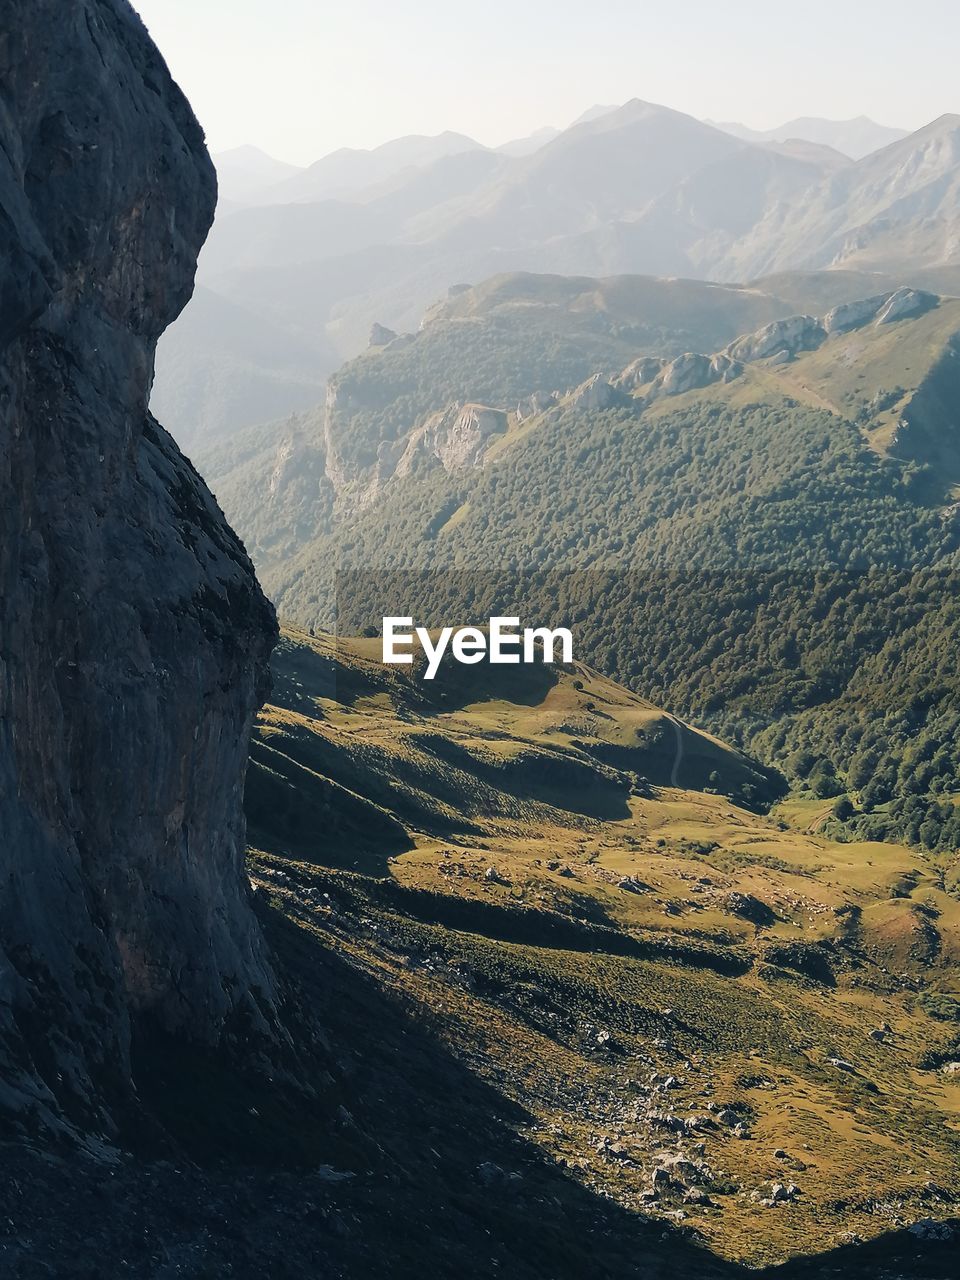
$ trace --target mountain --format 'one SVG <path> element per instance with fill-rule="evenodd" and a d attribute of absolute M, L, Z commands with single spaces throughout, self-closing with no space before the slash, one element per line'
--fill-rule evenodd
<path fill-rule="evenodd" d="M 400 177 L 390 191 L 367 192 L 362 205 L 329 203 L 241 212 L 220 223 L 201 264 L 204 284 L 243 307 L 309 333 L 324 332 L 344 357 L 360 351 L 375 320 L 395 329 L 416 328 L 425 308 L 453 284 L 516 269 L 599 275 L 636 271 L 693 275 L 774 200 L 790 198 L 823 172 L 809 162 L 744 146 L 688 117 L 643 103 L 634 103 L 571 129 L 530 156 L 517 158 L 487 153 L 454 156 Z M 696 219 L 716 209 L 723 225 L 711 231 Z M 693 198 L 683 188 L 706 172 Z"/>
<path fill-rule="evenodd" d="M 332 466 L 325 447 L 327 407 L 208 441 L 196 461 L 228 510 L 243 513 L 245 538 L 267 580 L 325 524 L 333 496 L 326 472 L 353 465 L 356 456 L 374 457 L 383 432 L 394 429 L 402 439 L 431 414 L 456 402 L 490 403 L 515 410 L 524 399 L 550 396 L 584 381 L 597 370 L 618 371 L 640 354 L 720 347 L 744 331 L 822 302 L 825 308 L 864 285 L 860 278 L 825 272 L 821 277 L 778 279 L 776 291 L 629 276 L 599 279 L 518 274 L 497 277 L 475 288 L 456 290 L 430 310 L 418 335 L 405 335 L 342 369 L 331 383 L 331 402 L 356 408 L 343 434 L 332 437 L 338 461 Z"/>
<path fill-rule="evenodd" d="M 515 139 L 500 146 L 496 149 L 504 155 L 517 157 L 531 154 L 558 137 L 561 131 L 553 127 L 548 126 L 540 129 L 525 137 Z"/>
<path fill-rule="evenodd" d="M 737 123 L 720 123 L 715 126 L 745 141 L 760 143 L 799 140 L 830 148 L 854 160 L 858 160 L 908 136 L 908 131 L 880 125 L 866 117 L 861 116 L 851 120 L 837 121 L 813 117 L 798 118 L 768 131 L 757 131 Z"/>
<path fill-rule="evenodd" d="M 0 922 L 0 1121 L 4 1134 L 110 1159 L 140 1121 L 143 1135 L 154 1130 L 143 1109 L 136 1044 L 155 1036 L 156 1061 L 192 1051 L 265 1066 L 278 1042 L 276 980 L 247 894 L 240 798 L 250 726 L 263 695 L 276 623 L 242 547 L 194 470 L 146 409 L 155 341 L 191 296 L 198 251 L 213 218 L 217 187 L 200 128 L 129 5 L 111 0 L 31 0 L 3 5 L 0 203 L 3 208 L 0 441 L 0 630 L 4 678 L 0 683 L 0 867 L 4 885 Z M 242 1049 L 232 1037 L 245 1022 L 251 1029 Z"/>
<path fill-rule="evenodd" d="M 938 292 L 951 292 L 955 253 L 955 160 L 949 117 L 855 163 L 816 142 L 749 143 L 667 108 L 635 101 L 578 123 L 526 155 L 487 151 L 458 138 L 408 139 L 370 153 L 338 153 L 292 181 L 312 187 L 276 188 L 271 198 L 289 202 L 236 211 L 220 219 L 201 260 L 201 280 L 209 291 L 299 337 L 301 344 L 335 353 L 316 373 L 326 377 L 339 361 L 362 352 L 375 322 L 397 331 L 416 329 L 426 309 L 451 286 L 516 272 L 601 276 L 647 274 L 744 282 L 774 272 L 849 267 Z M 299 392 L 281 387 L 265 418 L 280 417 Z M 163 368 L 158 394 L 168 402 L 188 399 L 183 388 L 164 388 L 170 366 Z"/>
<path fill-rule="evenodd" d="M 525 156 L 533 153 L 560 136 L 563 131 L 549 126 L 540 129 L 525 137 L 516 139 L 497 148 L 501 153 L 512 156 Z M 571 127 L 595 120 L 618 109 L 616 105 L 605 106 L 597 104 L 587 110 L 574 120 Z"/>
<path fill-rule="evenodd" d="M 594 104 L 573 121 L 572 128 L 581 124 L 593 122 L 620 109 L 619 104 Z"/>
<path fill-rule="evenodd" d="M 788 268 L 793 270 L 836 266 L 885 271 L 902 276 L 927 268 L 957 266 L 957 220 L 960 213 L 960 116 L 948 115 L 856 164 L 831 175 L 807 194 L 801 203 L 774 207 L 727 256 L 720 268 L 720 274 L 756 274 Z"/>
<path fill-rule="evenodd" d="M 688 295 L 664 282 L 605 282 L 599 300 L 587 282 L 510 278 L 450 298 L 415 336 L 404 336 L 347 366 L 331 380 L 324 411 L 246 438 L 237 465 L 226 449 L 201 461 L 226 508 L 235 517 L 284 616 L 313 625 L 331 621 L 336 571 L 341 624 L 359 632 L 390 611 L 383 593 L 421 610 L 428 624 L 457 612 L 462 597 L 496 612 L 501 592 L 520 596 L 551 619 L 578 618 L 587 660 L 768 761 L 815 796 L 853 795 L 847 829 L 942 848 L 954 839 L 954 811 L 942 793 L 957 759 L 953 745 L 955 681 L 941 666 L 956 637 L 955 582 L 959 549 L 960 442 L 951 405 L 959 391 L 960 303 L 863 277 L 827 272 L 772 281 L 812 310 L 791 317 L 778 297 L 755 290 L 716 293 L 717 342 L 696 355 L 667 307 L 704 319 L 711 286 L 688 284 Z M 781 313 L 735 340 L 720 335 L 733 303 Z M 903 721 L 880 723 L 884 708 L 910 699 L 909 688 L 932 690 Z M 630 330 L 624 318 L 642 296 L 650 328 Z M 852 305 L 842 298 L 857 281 L 878 290 Z M 876 771 L 877 786 L 860 795 L 867 767 Z M 794 638 L 785 650 L 778 638 L 786 617 Z M 838 622 L 847 609 L 859 619 L 855 628 Z"/>
<path fill-rule="evenodd" d="M 299 167 L 277 160 L 257 147 L 246 145 L 216 154 L 213 158 L 216 169 L 221 199 L 234 204 L 241 205 L 256 199 L 262 192 L 301 172 Z"/>
<path fill-rule="evenodd" d="M 371 150 L 343 148 L 324 157 L 304 170 L 289 177 L 261 193 L 259 203 L 280 204 L 322 201 L 332 199 L 351 199 L 409 169 L 417 169 L 448 156 L 483 149 L 480 144 L 463 135 L 448 131 L 436 136 L 411 135 L 391 141 Z"/>

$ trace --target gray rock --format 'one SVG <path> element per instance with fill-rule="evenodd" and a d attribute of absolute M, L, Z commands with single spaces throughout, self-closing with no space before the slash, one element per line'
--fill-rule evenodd
<path fill-rule="evenodd" d="M 890 299 L 891 294 L 886 294 L 839 305 L 826 314 L 822 323 L 827 334 L 842 334 L 860 328 L 874 320 L 880 310 Z"/>
<path fill-rule="evenodd" d="M 680 395 L 691 390 L 702 389 L 718 383 L 731 381 L 742 373 L 743 367 L 741 363 L 722 353 L 711 357 L 689 353 L 676 358 L 666 366 L 654 384 L 654 388 L 668 396 Z"/>
<path fill-rule="evenodd" d="M 516 411 L 517 422 L 522 423 L 543 413 L 557 404 L 559 397 L 556 392 L 545 393 L 537 392 L 519 402 Z"/>
<path fill-rule="evenodd" d="M 633 361 L 615 380 L 615 385 L 627 391 L 633 391 L 649 385 L 655 381 L 663 372 L 668 362 L 661 358 L 645 356 Z"/>
<path fill-rule="evenodd" d="M 826 331 L 819 320 L 812 316 L 800 315 L 770 323 L 754 333 L 738 339 L 727 348 L 725 354 L 733 360 L 746 363 L 762 360 L 785 354 L 788 358 L 802 351 L 813 350 L 820 346 L 826 338 Z"/>
<path fill-rule="evenodd" d="M 569 402 L 571 408 L 579 412 L 597 412 L 621 402 L 622 393 L 600 374 L 595 374 L 572 393 Z"/>
<path fill-rule="evenodd" d="M 940 300 L 936 295 L 908 288 L 902 288 L 890 296 L 877 315 L 876 324 L 880 326 L 906 318 L 920 315 L 936 306 Z"/>
<path fill-rule="evenodd" d="M 13 1123 L 26 1114 L 32 1129 L 115 1132 L 115 1110 L 131 1100 L 130 1028 L 144 1016 L 165 1031 L 214 1047 L 227 1023 L 270 1040 L 273 983 L 242 868 L 245 838 L 241 799 L 251 719 L 265 695 L 276 624 L 244 551 L 199 476 L 147 410 L 157 338 L 191 297 L 198 252 L 213 218 L 217 187 L 201 130 L 134 12 L 123 0 L 4 0 L 0 46 L 0 526 L 0 1015 L 0 1109 Z"/>
<path fill-rule="evenodd" d="M 701 1187 L 690 1187 L 686 1192 L 683 1200 L 687 1203 L 707 1207 L 711 1206 L 712 1202 L 709 1195 L 705 1189 Z"/>
<path fill-rule="evenodd" d="M 916 1238 L 925 1242 L 949 1242 L 955 1238 L 956 1233 L 949 1223 L 941 1222 L 931 1219 L 922 1219 L 908 1227 L 908 1232 Z"/>
<path fill-rule="evenodd" d="M 452 407 L 429 417 L 425 423 L 411 435 L 395 467 L 395 473 L 398 478 L 439 464 L 448 474 L 479 465 L 492 439 L 506 432 L 508 423 L 506 412 L 477 404 L 453 405 Z"/>

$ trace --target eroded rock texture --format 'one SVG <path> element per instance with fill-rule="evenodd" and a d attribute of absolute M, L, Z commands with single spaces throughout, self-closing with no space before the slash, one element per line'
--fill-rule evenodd
<path fill-rule="evenodd" d="M 126 0 L 0 0 L 0 1115 L 21 1127 L 111 1133 L 117 1108 L 130 1096 L 129 1040 L 132 1021 L 143 1015 L 171 1031 L 214 1045 L 230 1028 L 269 1016 L 273 983 L 243 879 L 242 782 L 251 720 L 263 694 L 276 625 L 243 550 L 196 473 L 146 410 L 156 340 L 191 296 L 197 254 L 214 214 L 215 178 L 198 125 Z"/>

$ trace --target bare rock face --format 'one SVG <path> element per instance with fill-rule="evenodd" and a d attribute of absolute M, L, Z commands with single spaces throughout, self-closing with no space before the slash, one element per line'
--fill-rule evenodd
<path fill-rule="evenodd" d="M 492 439 L 506 432 L 508 423 L 507 414 L 497 409 L 475 404 L 453 406 L 432 416 L 416 431 L 411 435 L 396 466 L 395 476 L 402 477 L 427 466 L 439 464 L 446 472 L 451 473 L 480 465 L 484 454 Z"/>
<path fill-rule="evenodd" d="M 665 395 L 679 395 L 691 390 L 702 389 L 721 382 L 728 383 L 742 374 L 743 368 L 740 363 L 723 354 L 718 354 L 711 357 L 693 354 L 684 354 L 668 364 L 653 385 Z"/>
<path fill-rule="evenodd" d="M 569 402 L 569 408 L 579 413 L 598 412 L 618 404 L 622 398 L 619 390 L 598 373 L 587 380 L 572 393 Z"/>
<path fill-rule="evenodd" d="M 21 1130 L 111 1134 L 116 1111 L 130 1095 L 130 1028 L 139 1017 L 210 1046 L 232 1031 L 265 1025 L 272 1015 L 273 984 L 243 877 L 242 785 L 251 720 L 264 695 L 276 624 L 241 546 L 193 468 L 146 410 L 156 341 L 191 295 L 197 254 L 212 221 L 216 184 L 200 129 L 126 0 L 0 0 L 0 1118 Z"/>
<path fill-rule="evenodd" d="M 826 332 L 817 318 L 803 315 L 772 322 L 753 334 L 739 338 L 726 349 L 726 354 L 736 361 L 748 363 L 782 355 L 788 359 L 801 352 L 814 350 L 822 344 L 826 337 Z"/>
<path fill-rule="evenodd" d="M 936 295 L 904 287 L 898 290 L 890 296 L 879 310 L 875 323 L 880 326 L 892 323 L 902 319 L 922 314 L 936 306 L 940 300 Z"/>
<path fill-rule="evenodd" d="M 633 361 L 615 380 L 615 385 L 626 391 L 631 392 L 650 385 L 661 375 L 669 362 L 662 358 L 645 356 Z"/>

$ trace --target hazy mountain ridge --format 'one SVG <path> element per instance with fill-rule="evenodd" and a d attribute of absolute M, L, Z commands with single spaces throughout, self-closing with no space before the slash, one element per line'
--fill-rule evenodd
<path fill-rule="evenodd" d="M 853 160 L 858 160 L 907 136 L 909 131 L 880 125 L 864 116 L 845 121 L 836 121 L 813 117 L 800 117 L 768 130 L 755 130 L 738 123 L 716 123 L 716 127 L 747 141 L 763 143 L 781 143 L 797 140 L 830 148 Z"/>
<path fill-rule="evenodd" d="M 959 266 L 956 117 L 948 117 L 852 163 L 819 142 L 757 143 L 741 139 L 670 109 L 636 101 L 584 120 L 524 155 L 490 151 L 456 135 L 402 140 L 370 153 L 339 152 L 275 188 L 270 198 L 289 202 L 233 211 L 219 220 L 200 264 L 203 284 L 240 307 L 297 335 L 301 344 L 318 350 L 315 382 L 361 350 L 374 321 L 398 330 L 416 328 L 426 308 L 452 285 L 515 270 L 595 276 L 641 273 L 742 281 L 782 270 L 852 267 L 893 275 L 896 281 L 948 293 Z M 168 403 L 184 403 L 184 394 L 163 384 L 178 374 L 162 363 L 159 395 Z M 265 418 L 280 416 L 298 393 L 278 388 L 277 401 Z M 185 420 L 173 424 L 184 436 L 200 434 Z M 211 416 L 225 420 L 225 406 Z"/>

